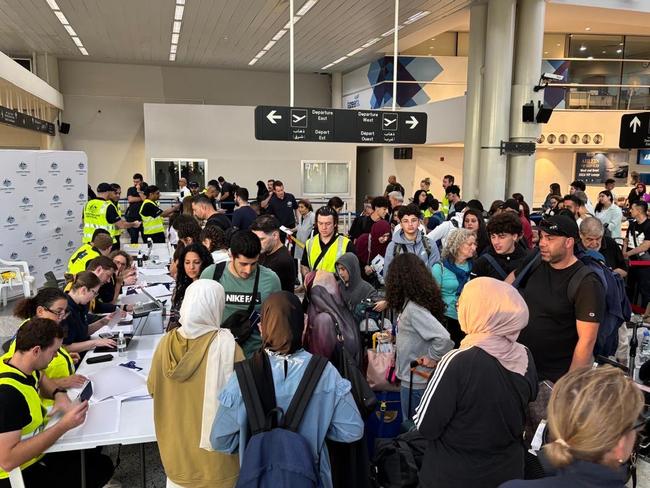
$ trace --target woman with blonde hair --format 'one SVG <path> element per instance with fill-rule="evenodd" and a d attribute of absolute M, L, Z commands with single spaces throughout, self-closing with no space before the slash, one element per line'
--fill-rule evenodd
<path fill-rule="evenodd" d="M 457 307 L 458 299 L 465 285 L 469 281 L 472 268 L 472 261 L 477 249 L 477 238 L 475 233 L 470 229 L 459 228 L 449 235 L 443 249 L 440 261 L 434 265 L 432 269 L 433 275 L 441 291 L 442 298 L 446 306 L 445 315 L 445 325 L 456 347 L 458 347 L 465 334 L 461 330 L 458 320 Z"/>
<path fill-rule="evenodd" d="M 621 466 L 628 461 L 633 449 L 638 429 L 645 425 L 645 419 L 638 420 L 644 404 L 642 392 L 621 370 L 608 366 L 595 369 L 580 369 L 569 372 L 555 384 L 548 408 L 548 425 L 551 442 L 543 446 L 543 452 L 548 460 L 558 471 L 555 476 L 531 481 L 514 480 L 503 484 L 502 488 L 565 488 L 582 487 L 625 488 L 627 471 Z"/>

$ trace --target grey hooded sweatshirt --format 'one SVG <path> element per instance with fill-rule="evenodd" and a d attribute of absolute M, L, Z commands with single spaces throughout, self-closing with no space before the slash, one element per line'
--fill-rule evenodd
<path fill-rule="evenodd" d="M 378 293 L 372 285 L 362 279 L 359 261 L 356 255 L 352 253 L 345 253 L 336 261 L 336 265 L 344 267 L 347 271 L 350 279 L 346 285 L 337 273 L 338 280 L 337 281 L 343 300 L 350 311 L 354 312 L 355 306 L 367 298 L 373 299 L 378 298 Z"/>
<path fill-rule="evenodd" d="M 439 321 L 425 308 L 412 301 L 408 301 L 398 318 L 396 345 L 397 355 L 397 376 L 401 381 L 403 387 L 409 387 L 410 365 L 412 361 L 424 356 L 438 361 L 449 351 L 454 347 L 454 343 L 450 338 L 449 333 Z M 413 389 L 424 389 L 428 381 L 418 375 L 413 375 Z"/>
<path fill-rule="evenodd" d="M 390 265 L 395 255 L 405 252 L 414 253 L 420 258 L 430 270 L 440 259 L 440 254 L 437 246 L 435 242 L 426 236 L 420 231 L 418 231 L 415 242 L 407 240 L 402 229 L 398 227 L 393 234 L 391 242 L 388 244 L 384 259 L 384 276 L 386 276 Z M 428 239 L 429 247 L 429 252 L 427 252 L 427 245 L 426 247 L 422 239 Z"/>

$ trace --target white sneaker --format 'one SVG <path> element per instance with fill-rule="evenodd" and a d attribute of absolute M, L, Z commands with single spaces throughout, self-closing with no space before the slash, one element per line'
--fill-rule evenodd
<path fill-rule="evenodd" d="M 122 488 L 122 483 L 114 479 L 110 479 L 103 487 L 104 488 Z"/>

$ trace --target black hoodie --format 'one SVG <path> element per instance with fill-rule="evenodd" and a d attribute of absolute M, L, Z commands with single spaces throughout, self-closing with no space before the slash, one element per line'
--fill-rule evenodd
<path fill-rule="evenodd" d="M 529 251 L 521 246 L 517 244 L 513 252 L 510 254 L 501 255 L 496 253 L 491 245 L 488 251 L 475 260 L 471 272 L 471 278 L 484 276 L 493 278 L 499 280 L 505 279 L 494 267 L 489 261 L 486 255 L 492 256 L 504 271 L 507 276 L 514 270 L 518 268 L 528 255 Z"/>

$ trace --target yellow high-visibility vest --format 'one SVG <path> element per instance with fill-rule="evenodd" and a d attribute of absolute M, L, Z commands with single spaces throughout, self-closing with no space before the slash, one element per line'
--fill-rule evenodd
<path fill-rule="evenodd" d="M 91 242 L 94 231 L 99 228 L 106 229 L 113 238 L 115 231 L 115 225 L 108 222 L 107 217 L 107 211 L 112 202 L 100 199 L 93 199 L 88 202 L 84 208 L 83 217 L 84 226 L 83 231 L 83 237 L 82 242 L 87 243 Z"/>
<path fill-rule="evenodd" d="M 101 253 L 95 249 L 90 243 L 84 244 L 74 252 L 69 260 L 68 267 L 68 273 L 72 274 L 74 275 L 86 270 L 86 266 L 89 261 L 101 255 Z"/>
<path fill-rule="evenodd" d="M 335 264 L 339 257 L 344 254 L 350 240 L 346 236 L 340 235 L 335 237 L 336 241 L 331 244 L 323 257 L 314 268 L 314 264 L 317 260 L 321 253 L 320 239 L 318 234 L 307 241 L 305 248 L 307 253 L 308 261 L 310 270 L 322 270 L 330 272 L 336 272 Z"/>
<path fill-rule="evenodd" d="M 162 216 L 160 215 L 157 217 L 152 217 L 146 216 L 142 214 L 142 209 L 146 203 L 150 203 L 159 207 L 159 203 L 148 199 L 145 199 L 142 203 L 139 212 L 141 219 L 143 227 L 143 232 L 145 236 L 160 233 L 164 233 L 164 221 Z"/>

